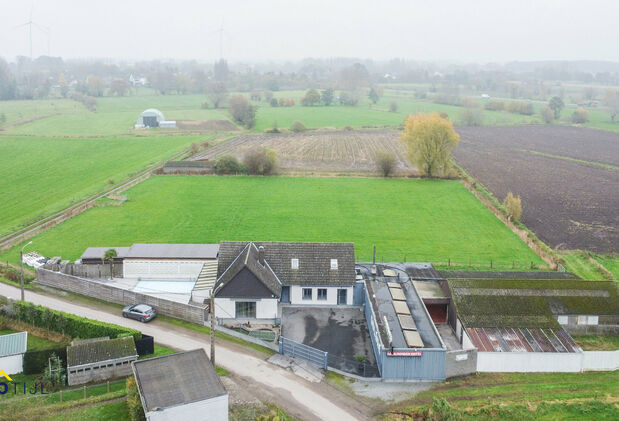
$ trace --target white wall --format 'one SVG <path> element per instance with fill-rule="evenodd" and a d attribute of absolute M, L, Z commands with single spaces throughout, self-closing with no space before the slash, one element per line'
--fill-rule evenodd
<path fill-rule="evenodd" d="M 228 394 L 210 399 L 172 407 L 157 411 L 151 411 L 145 414 L 148 421 L 166 421 L 189 420 L 197 420 L 206 419 L 214 421 L 228 421 Z"/>
<path fill-rule="evenodd" d="M 162 260 L 130 259 L 124 259 L 123 264 L 123 277 L 128 278 L 159 279 L 174 280 L 195 280 L 200 273 L 203 263 L 210 260 Z"/>
<path fill-rule="evenodd" d="M 13 374 L 23 373 L 23 354 L 18 354 L 16 355 L 6 356 L 0 358 L 0 369 L 4 370 L 9 376 Z"/>
<path fill-rule="evenodd" d="M 255 300 L 246 299 L 238 298 L 240 299 L 226 298 L 215 298 L 215 317 L 224 319 L 231 318 L 236 318 L 235 302 L 238 301 L 244 302 L 245 301 L 256 301 L 256 319 L 270 319 L 279 317 L 278 310 L 278 299 L 274 298 Z"/>
<path fill-rule="evenodd" d="M 482 372 L 580 372 L 582 368 L 583 353 L 577 353 L 512 352 L 478 352 L 477 359 L 477 371 Z"/>
<path fill-rule="evenodd" d="M 619 369 L 619 349 L 614 351 L 585 351 L 584 353 L 582 367 L 583 371 L 593 371 L 602 370 L 607 371 Z"/>
<path fill-rule="evenodd" d="M 347 289 L 347 305 L 353 305 L 353 287 L 346 287 L 342 288 L 336 287 L 326 287 L 304 286 L 290 286 L 290 303 L 297 305 L 301 304 L 310 305 L 337 305 L 337 294 L 339 289 Z M 320 288 L 327 288 L 327 300 L 318 300 L 318 294 L 317 290 Z M 304 300 L 302 292 L 304 288 L 312 288 L 312 300 Z"/>

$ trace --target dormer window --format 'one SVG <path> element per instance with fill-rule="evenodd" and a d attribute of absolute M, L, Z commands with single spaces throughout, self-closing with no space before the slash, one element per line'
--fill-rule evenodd
<path fill-rule="evenodd" d="M 330 269 L 333 270 L 337 270 L 338 268 L 338 259 L 331 259 L 330 262 Z"/>
<path fill-rule="evenodd" d="M 295 258 L 292 258 L 291 261 L 291 269 L 295 270 L 299 268 L 299 259 Z"/>

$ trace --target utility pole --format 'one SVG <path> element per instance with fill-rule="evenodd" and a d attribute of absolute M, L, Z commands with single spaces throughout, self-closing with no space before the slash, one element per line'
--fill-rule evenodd
<path fill-rule="evenodd" d="M 213 365 L 215 368 L 215 287 L 214 285 L 211 291 L 210 304 L 211 333 L 210 331 L 210 358 Z"/>
<path fill-rule="evenodd" d="M 20 279 L 21 297 L 21 301 L 25 301 L 24 283 L 23 268 L 23 252 L 25 248 L 26 247 L 31 244 L 32 244 L 32 241 L 29 241 L 28 243 L 24 245 L 20 251 Z"/>

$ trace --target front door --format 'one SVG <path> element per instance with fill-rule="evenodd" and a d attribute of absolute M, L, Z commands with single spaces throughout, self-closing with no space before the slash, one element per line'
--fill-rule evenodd
<path fill-rule="evenodd" d="M 346 305 L 347 303 L 347 289 L 338 289 L 337 300 L 337 304 L 340 305 Z"/>

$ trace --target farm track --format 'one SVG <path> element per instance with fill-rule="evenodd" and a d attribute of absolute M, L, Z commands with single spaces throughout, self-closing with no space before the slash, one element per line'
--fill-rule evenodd
<path fill-rule="evenodd" d="M 0 251 L 3 251 L 19 243 L 27 240 L 42 232 L 55 226 L 79 214 L 92 207 L 97 200 L 112 194 L 121 192 L 149 178 L 152 172 L 162 167 L 166 161 L 178 159 L 188 153 L 188 150 L 184 150 L 165 160 L 155 164 L 140 172 L 136 175 L 123 183 L 117 186 L 91 196 L 71 205 L 64 209 L 37 221 L 29 225 L 0 238 Z"/>

